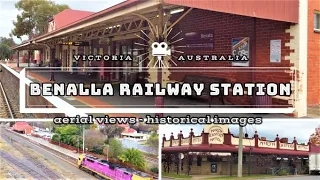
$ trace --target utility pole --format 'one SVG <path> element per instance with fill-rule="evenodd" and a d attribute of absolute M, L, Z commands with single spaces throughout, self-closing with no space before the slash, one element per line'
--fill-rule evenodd
<path fill-rule="evenodd" d="M 243 127 L 241 126 L 239 126 L 239 138 L 238 153 L 238 177 L 242 177 L 242 163 L 243 159 L 242 161 L 243 157 Z"/>
<path fill-rule="evenodd" d="M 107 149 L 107 162 L 109 159 L 108 160 L 109 156 L 109 154 L 108 156 L 109 152 L 109 145 L 108 144 L 106 145 Z"/>
<path fill-rule="evenodd" d="M 83 126 L 83 146 L 82 144 L 83 148 L 83 153 L 85 153 L 84 149 L 85 151 L 85 133 L 84 124 Z"/>

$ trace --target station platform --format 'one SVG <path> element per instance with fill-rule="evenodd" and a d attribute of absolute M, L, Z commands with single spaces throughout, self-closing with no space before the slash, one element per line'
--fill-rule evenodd
<path fill-rule="evenodd" d="M 78 108 L 111 108 L 109 107 L 118 108 L 128 107 L 133 108 L 151 108 L 155 107 L 155 98 L 150 96 L 124 96 L 119 96 L 116 92 L 114 96 L 74 96 L 70 97 L 66 96 L 59 96 L 62 100 L 71 105 Z M 74 83 L 83 83 L 87 85 L 91 83 L 101 84 L 106 82 L 100 81 L 95 77 L 85 75 L 81 73 L 75 73 L 71 74 L 67 71 L 54 72 L 55 82 Z M 176 109 L 179 111 L 179 108 L 184 107 L 197 108 L 201 107 L 206 108 L 210 107 L 208 103 L 197 100 L 179 97 L 164 97 L 164 107 L 168 107 Z M 188 115 L 196 117 L 204 117 L 207 115 L 215 116 L 214 115 L 226 117 L 244 117 L 248 116 L 252 117 L 275 118 L 289 118 L 291 117 L 283 114 L 254 114 L 240 113 L 234 114 L 222 113 L 214 113 L 199 114 L 201 113 L 193 114 L 177 113 L 179 112 L 171 114 L 164 114 L 164 116 L 179 117 L 184 117 Z M 47 67 L 42 69 L 32 70 L 27 71 L 27 78 L 35 82 L 43 83 L 46 82 L 50 82 L 50 71 Z M 107 113 L 103 114 L 89 114 L 87 115 L 91 115 L 94 117 L 102 117 L 106 115 L 113 117 L 144 117 L 148 115 L 154 116 L 156 114 L 148 114 L 144 113 L 134 114 L 118 114 L 120 113 L 114 114 Z M 211 108 L 217 108 L 228 107 L 233 108 L 235 107 L 223 105 L 217 97 L 216 100 L 214 100 Z M 18 72 L 22 70 L 23 66 L 17 67 L 17 64 L 6 64 L 14 70 Z M 117 82 L 112 82 L 116 87 Z"/>

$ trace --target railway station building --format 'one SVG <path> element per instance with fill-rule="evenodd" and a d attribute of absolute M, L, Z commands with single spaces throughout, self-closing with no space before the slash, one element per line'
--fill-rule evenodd
<path fill-rule="evenodd" d="M 179 168 L 179 159 L 182 155 L 180 174 L 199 175 L 237 175 L 238 153 L 239 137 L 236 136 L 230 133 L 228 125 L 205 125 L 201 135 L 195 135 L 192 129 L 191 129 L 188 137 L 183 137 L 181 130 L 179 134 L 173 134 L 169 137 L 163 137 L 162 146 L 162 171 L 168 173 L 177 173 Z M 313 149 L 320 149 L 311 143 L 298 143 L 294 136 L 293 142 L 288 142 L 288 138 L 282 138 L 275 134 L 275 139 L 268 140 L 264 137 L 259 137 L 257 130 L 253 137 L 248 137 L 248 134 L 245 134 L 243 140 L 243 174 L 261 174 L 272 173 L 270 169 L 291 168 L 294 164 L 297 169 L 299 174 L 303 173 L 307 173 L 308 161 L 309 152 Z"/>
<path fill-rule="evenodd" d="M 40 51 L 40 60 L 46 64 L 58 58 L 60 62 L 62 71 L 72 71 L 72 67 L 82 68 L 79 73 L 85 73 L 90 70 L 82 67 L 94 67 L 99 71 L 94 78 L 110 82 L 160 82 L 164 85 L 171 82 L 184 82 L 187 76 L 191 76 L 199 82 L 207 77 L 212 78 L 221 78 L 226 82 L 258 82 L 291 83 L 292 93 L 290 97 L 272 97 L 270 103 L 276 106 L 295 107 L 294 115 L 298 117 L 306 116 L 308 107 L 320 105 L 320 46 L 319 42 L 320 34 L 320 6 L 317 0 L 261 1 L 222 0 L 202 1 L 158 0 L 150 1 L 128 0 L 119 4 L 96 13 L 82 13 L 79 19 L 68 22 L 58 26 L 61 21 L 68 18 L 62 11 L 50 24 L 48 33 L 41 35 L 14 47 L 17 52 L 30 49 Z M 199 60 L 201 61 L 179 61 L 178 57 L 182 55 L 207 55 L 228 56 L 234 52 L 245 54 L 249 57 L 249 61 L 242 63 L 223 61 Z M 152 61 L 152 43 L 158 41 L 164 41 L 168 43 L 172 53 L 163 59 L 168 68 L 162 68 L 161 72 L 155 71 L 156 61 Z M 77 54 L 84 55 L 117 55 L 122 54 L 133 56 L 133 61 L 77 61 L 72 56 Z M 257 99 L 247 96 L 229 96 L 225 98 L 230 104 L 239 105 L 250 105 L 259 103 Z M 181 72 L 173 69 L 182 67 L 191 68 Z M 123 67 L 128 69 L 122 70 L 116 67 Z M 103 69 L 99 67 L 106 67 L 110 70 Z"/>

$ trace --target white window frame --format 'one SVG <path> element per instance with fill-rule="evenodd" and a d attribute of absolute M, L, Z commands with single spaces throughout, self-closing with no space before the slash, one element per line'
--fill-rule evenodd
<path fill-rule="evenodd" d="M 317 24 L 318 28 L 317 28 L 314 23 L 314 31 L 320 33 L 320 11 L 314 11 L 314 17 L 313 15 L 314 19 L 317 15 L 318 17 L 318 21 L 317 19 L 318 26 Z M 315 19 L 314 20 L 315 22 Z"/>

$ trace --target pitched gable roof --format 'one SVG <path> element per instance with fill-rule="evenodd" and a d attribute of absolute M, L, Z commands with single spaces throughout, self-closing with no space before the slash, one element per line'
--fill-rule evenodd
<path fill-rule="evenodd" d="M 34 129 L 26 122 L 16 122 L 13 126 L 13 130 L 19 131 L 23 131 L 27 129 Z"/>
<path fill-rule="evenodd" d="M 91 15 L 95 13 L 95 12 L 84 11 L 78 10 L 67 9 L 57 14 L 53 17 L 53 19 L 55 26 L 55 30 L 59 29 L 72 23 L 79 20 Z"/>

